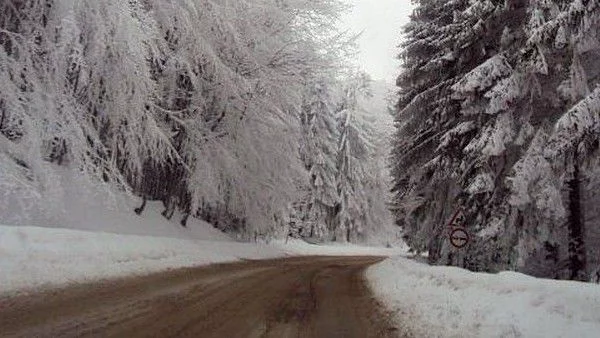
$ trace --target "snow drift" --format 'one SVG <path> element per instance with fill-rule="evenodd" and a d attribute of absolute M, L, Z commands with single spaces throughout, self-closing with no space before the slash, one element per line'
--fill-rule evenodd
<path fill-rule="evenodd" d="M 597 337 L 600 330 L 600 286 L 578 282 L 539 279 L 513 272 L 503 272 L 496 274 L 474 273 L 454 267 L 428 266 L 405 258 L 395 257 L 369 269 L 368 276 L 372 287 L 378 297 L 395 312 L 395 317 L 401 328 L 419 337 Z"/>

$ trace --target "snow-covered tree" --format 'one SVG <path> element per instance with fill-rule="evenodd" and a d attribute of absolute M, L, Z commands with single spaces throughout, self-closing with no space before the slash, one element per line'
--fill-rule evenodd
<path fill-rule="evenodd" d="M 308 85 L 306 93 L 302 119 L 305 137 L 302 142 L 300 151 L 309 175 L 309 183 L 305 188 L 304 198 L 297 202 L 291 222 L 290 236 L 311 237 L 318 240 L 351 241 L 365 240 L 388 228 L 386 222 L 390 223 L 388 215 L 386 190 L 389 183 L 386 179 L 387 164 L 385 151 L 388 147 L 386 141 L 389 135 L 375 128 L 376 114 L 386 114 L 387 108 L 384 102 L 378 106 L 369 102 L 370 81 L 365 74 L 349 71 L 351 75 L 340 80 L 327 82 L 322 78 Z"/>
<path fill-rule="evenodd" d="M 337 114 L 339 135 L 337 155 L 337 187 L 339 198 L 336 227 L 333 231 L 335 240 L 350 241 L 363 234 L 364 230 L 368 224 L 370 214 L 366 188 L 367 178 L 370 174 L 367 169 L 366 162 L 372 160 L 372 143 L 369 138 L 373 134 L 360 112 L 363 107 L 359 103 L 360 96 L 369 96 L 370 80 L 365 74 L 360 73 L 350 78 L 343 89 L 343 93 Z"/>
<path fill-rule="evenodd" d="M 407 37 L 401 56 L 405 69 L 398 79 L 400 95 L 396 117 L 397 132 L 392 157 L 392 172 L 394 176 L 394 191 L 396 195 L 393 207 L 397 216 L 397 222 L 404 228 L 406 241 L 417 251 L 428 251 L 432 261 L 438 261 L 447 246 L 445 242 L 445 222 L 463 203 L 465 188 L 472 184 L 464 180 L 475 180 L 477 176 L 471 171 L 476 163 L 463 163 L 461 152 L 485 120 L 475 117 L 475 108 L 459 102 L 455 94 L 457 85 L 463 84 L 467 90 L 476 89 L 481 78 L 486 76 L 497 77 L 495 64 L 487 66 L 483 75 L 474 74 L 468 79 L 470 73 L 477 65 L 498 52 L 500 43 L 493 40 L 500 22 L 496 4 L 489 1 L 433 1 L 420 1 L 406 30 Z M 482 183 L 486 182 L 485 175 L 476 179 Z"/>
<path fill-rule="evenodd" d="M 301 120 L 303 127 L 303 138 L 301 145 L 300 153 L 309 176 L 309 183 L 306 195 L 300 206 L 305 209 L 299 212 L 303 215 L 304 235 L 315 238 L 323 238 L 329 235 L 330 230 L 334 227 L 336 208 L 339 198 L 337 190 L 337 166 L 336 162 L 338 133 L 335 118 L 333 93 L 324 79 L 319 82 L 307 85 L 304 104 L 301 114 Z"/>
<path fill-rule="evenodd" d="M 594 1 L 480 1 L 466 2 L 421 1 L 407 30 L 408 36 L 404 54 L 407 69 L 399 78 L 401 93 L 397 118 L 398 130 L 393 157 L 396 196 L 395 205 L 398 221 L 404 226 L 407 239 L 415 250 L 429 250 L 431 261 L 464 266 L 478 270 L 513 268 L 538 275 L 585 280 L 590 247 L 585 245 L 589 227 L 597 229 L 595 222 L 585 221 L 585 210 L 593 197 L 588 182 L 596 172 L 589 159 L 595 157 L 594 115 L 597 109 L 592 88 L 597 84 L 598 22 L 600 10 Z M 473 240 L 467 249 L 457 252 L 448 245 L 445 224 L 457 208 L 464 210 L 467 226 Z"/>
<path fill-rule="evenodd" d="M 307 179 L 297 146 L 302 136 L 301 123 L 302 92 L 310 74 L 326 73 L 321 70 L 336 68 L 341 56 L 335 52 L 341 39 L 336 39 L 335 23 L 343 4 L 335 0 L 317 2 L 305 0 L 225 2 L 195 0 L 186 2 L 137 0 L 124 2 L 111 0 L 93 1 L 43 0 L 31 1 L 10 0 L 0 3 L 0 131 L 3 156 L 23 168 L 23 181 L 42 192 L 53 182 L 51 162 L 66 165 L 150 198 L 161 199 L 194 215 L 199 213 L 212 218 L 239 219 L 237 231 L 247 234 L 266 231 L 275 224 L 274 215 L 284 213 L 289 203 L 300 195 L 298 182 Z"/>

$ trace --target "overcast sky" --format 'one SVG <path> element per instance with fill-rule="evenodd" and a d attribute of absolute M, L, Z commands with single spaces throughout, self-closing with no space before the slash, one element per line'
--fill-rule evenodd
<path fill-rule="evenodd" d="M 373 79 L 382 79 L 393 83 L 399 72 L 399 62 L 394 58 L 398 53 L 397 47 L 401 40 L 402 27 L 408 20 L 412 7 L 409 0 L 344 0 L 355 7 L 345 18 L 344 25 L 355 32 L 364 31 L 359 41 L 360 54 L 358 62 L 363 70 L 370 74 Z"/>

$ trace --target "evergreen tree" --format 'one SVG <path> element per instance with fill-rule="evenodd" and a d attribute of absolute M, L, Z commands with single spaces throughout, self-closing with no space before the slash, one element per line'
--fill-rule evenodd
<path fill-rule="evenodd" d="M 307 231 L 305 235 L 309 237 L 322 239 L 329 235 L 329 231 L 332 227 L 336 213 L 335 209 L 339 199 L 336 185 L 337 173 L 336 161 L 338 132 L 335 119 L 332 94 L 325 81 L 323 80 L 308 86 L 301 117 L 304 133 L 300 151 L 309 176 L 308 196 L 302 205 L 305 209 L 304 212 Z"/>
<path fill-rule="evenodd" d="M 365 74 L 359 73 L 349 79 L 343 92 L 337 115 L 339 135 L 337 154 L 337 188 L 339 196 L 339 201 L 337 207 L 337 216 L 336 227 L 333 231 L 334 239 L 338 241 L 352 241 L 364 235 L 364 229 L 371 226 L 370 221 L 372 211 L 369 205 L 366 186 L 369 180 L 369 176 L 373 174 L 368 172 L 367 163 L 372 160 L 372 143 L 370 139 L 373 134 L 368 123 L 363 119 L 360 102 L 361 96 L 370 96 L 370 80 Z"/>
<path fill-rule="evenodd" d="M 588 73 L 597 66 L 599 8 L 594 1 L 505 1 L 449 2 L 421 1 L 408 28 L 409 39 L 404 52 L 407 69 L 400 77 L 401 95 L 397 117 L 398 131 L 393 155 L 396 198 L 395 205 L 398 222 L 403 225 L 409 243 L 416 250 L 429 250 L 431 261 L 490 271 L 513 268 L 537 275 L 586 280 L 588 248 L 585 239 L 598 225 L 586 225 L 585 209 L 593 195 L 584 179 L 593 173 L 596 137 L 593 131 L 596 106 L 592 90 L 598 78 Z M 467 226 L 473 240 L 467 249 L 458 252 L 448 245 L 444 228 L 451 212 L 458 208 L 464 210 Z M 452 22 L 447 12 L 439 9 L 454 5 Z M 430 77 L 418 62 L 430 65 Z M 410 149 L 418 149 L 422 158 L 414 156 Z M 443 54 L 443 42 L 451 54 Z M 452 31 L 457 26 L 464 29 Z"/>

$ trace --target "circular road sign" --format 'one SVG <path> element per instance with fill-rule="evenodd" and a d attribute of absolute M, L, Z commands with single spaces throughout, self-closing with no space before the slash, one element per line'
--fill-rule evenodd
<path fill-rule="evenodd" d="M 450 241 L 453 246 L 460 249 L 460 248 L 464 248 L 468 243 L 470 238 L 469 235 L 466 230 L 461 228 L 457 228 L 452 231 L 450 235 Z"/>

